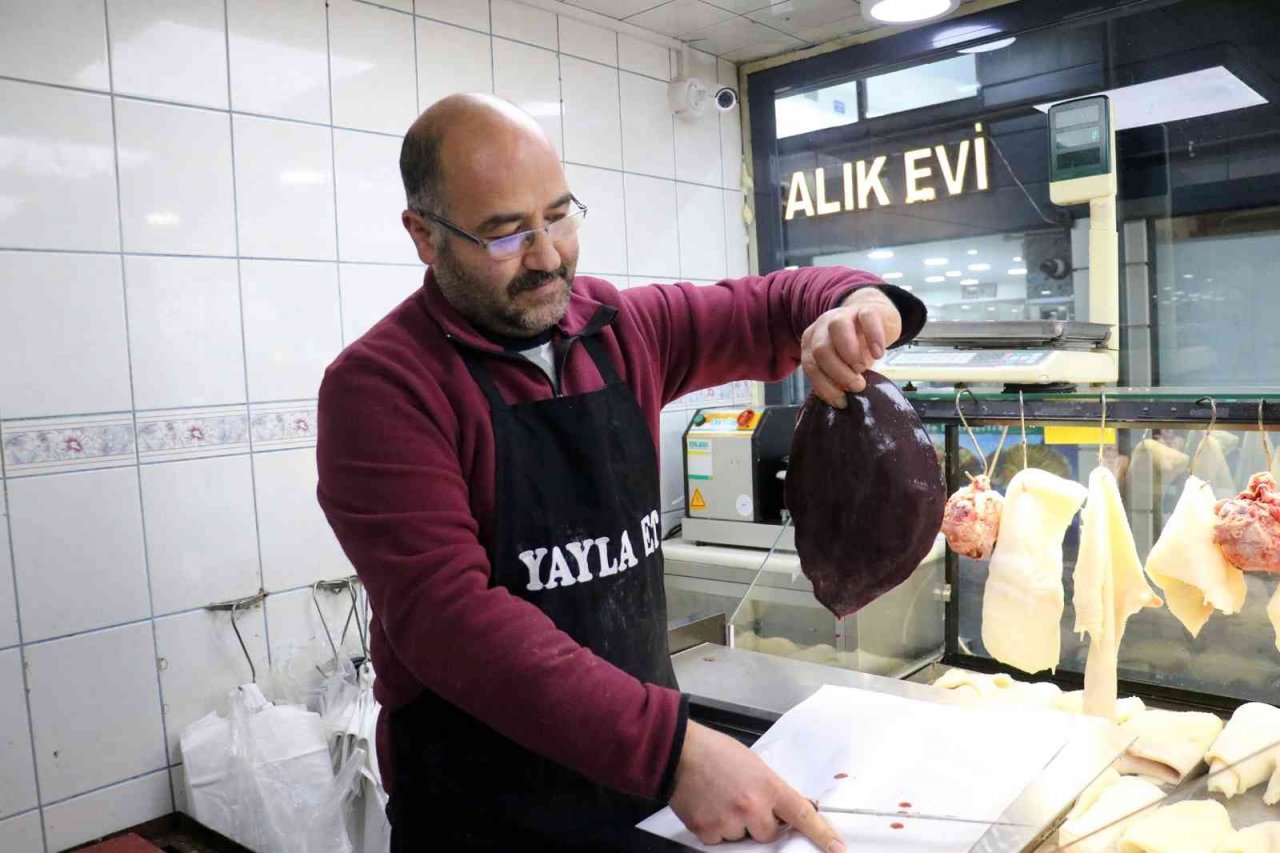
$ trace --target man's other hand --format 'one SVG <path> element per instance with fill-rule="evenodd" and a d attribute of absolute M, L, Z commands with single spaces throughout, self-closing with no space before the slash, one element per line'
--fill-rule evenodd
<path fill-rule="evenodd" d="M 676 815 L 705 845 L 750 838 L 760 842 L 770 842 L 789 825 L 807 837 L 824 853 L 845 853 L 846 847 L 839 835 L 817 812 L 812 803 L 788 785 L 754 753 L 732 738 L 690 721 L 677 768 L 675 789 L 670 804 Z"/>
<path fill-rule="evenodd" d="M 902 320 L 893 302 L 875 287 L 863 287 L 850 294 L 839 307 L 822 314 L 801 336 L 802 366 L 817 395 L 832 406 L 843 409 L 846 404 L 846 392 L 861 392 L 867 384 L 862 375 L 901 336 Z"/>

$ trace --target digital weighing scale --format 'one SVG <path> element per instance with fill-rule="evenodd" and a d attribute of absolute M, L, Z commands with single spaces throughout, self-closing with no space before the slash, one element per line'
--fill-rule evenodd
<path fill-rule="evenodd" d="M 1089 258 L 1089 322 L 1038 321 L 943 322 L 927 325 L 911 346 L 887 353 L 876 369 L 896 381 L 1033 386 L 1057 389 L 1114 383 L 1118 380 L 1119 302 L 1114 115 L 1111 101 L 1102 94 L 1056 104 L 1049 109 L 1050 141 L 1050 199 L 1057 205 L 1090 203 Z"/>

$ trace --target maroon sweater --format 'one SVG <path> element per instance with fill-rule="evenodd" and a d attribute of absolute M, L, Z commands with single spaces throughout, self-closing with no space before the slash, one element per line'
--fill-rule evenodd
<path fill-rule="evenodd" d="M 372 607 L 371 654 L 377 675 L 374 693 L 385 708 L 378 729 L 379 759 L 389 789 L 391 777 L 387 716 L 428 688 L 502 734 L 610 788 L 645 797 L 665 796 L 686 725 L 679 692 L 639 681 L 575 643 L 533 605 L 490 583 L 486 545 L 493 537 L 495 488 L 494 439 L 487 402 L 459 356 L 455 343 L 494 353 L 501 349 L 481 335 L 448 303 L 428 270 L 424 286 L 339 355 L 327 371 L 319 393 L 318 500 L 368 593 Z M 578 333 L 601 304 L 617 306 L 616 318 L 601 334 L 609 355 L 638 400 L 656 444 L 662 406 L 696 390 L 740 379 L 779 380 L 798 367 L 802 331 L 857 286 L 879 285 L 903 308 L 904 342 L 924 324 L 924 308 L 917 300 L 867 274 L 843 268 L 807 268 L 705 285 L 646 286 L 620 292 L 604 280 L 575 277 L 570 305 L 555 334 Z M 535 364 L 495 358 L 487 364 L 495 382 L 511 404 L 548 398 L 553 388 Z M 604 385 L 585 348 L 575 347 L 561 373 L 562 394 L 585 393 Z"/>

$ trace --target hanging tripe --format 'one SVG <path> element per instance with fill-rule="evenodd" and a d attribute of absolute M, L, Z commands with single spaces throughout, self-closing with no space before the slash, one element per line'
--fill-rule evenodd
<path fill-rule="evenodd" d="M 848 395 L 848 407 L 839 411 L 812 394 L 804 405 L 794 432 L 785 487 L 785 502 L 793 517 L 796 547 L 804 574 L 812 581 L 816 599 L 839 617 L 853 613 L 907 579 L 931 551 L 940 529 L 946 491 L 936 451 L 914 409 L 889 379 L 868 370 L 865 391 Z"/>

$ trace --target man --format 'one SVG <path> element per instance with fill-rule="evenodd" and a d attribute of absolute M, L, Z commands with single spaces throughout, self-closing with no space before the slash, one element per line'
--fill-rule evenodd
<path fill-rule="evenodd" d="M 921 303 L 865 274 L 842 269 L 804 269 L 706 286 L 651 286 L 620 293 L 604 281 L 574 277 L 583 207 L 569 190 L 556 152 L 533 120 L 503 100 L 461 94 L 436 103 L 409 128 L 400 159 L 409 204 L 401 219 L 428 270 L 424 286 L 345 351 L 328 370 L 320 392 L 319 500 L 373 602 L 372 649 L 380 701 L 379 758 L 392 803 L 393 849 L 600 849 L 666 801 L 705 843 L 751 836 L 766 841 L 789 823 L 827 851 L 845 847 L 808 802 L 737 741 L 690 721 L 667 655 L 656 447 L 661 406 L 691 391 L 737 379 L 780 379 L 802 361 L 819 394 L 839 406 L 883 348 L 916 333 L 925 318 Z"/>

